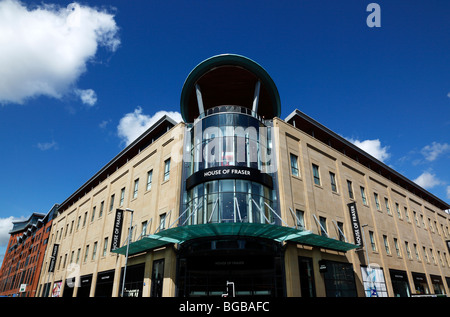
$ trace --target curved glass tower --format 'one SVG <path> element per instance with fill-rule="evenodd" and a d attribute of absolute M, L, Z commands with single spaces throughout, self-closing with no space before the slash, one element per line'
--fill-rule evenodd
<path fill-rule="evenodd" d="M 213 57 L 199 64 L 188 77 L 182 90 L 181 111 L 187 127 L 184 151 L 184 185 L 182 201 L 184 213 L 180 222 L 185 225 L 216 223 L 245 223 L 280 224 L 275 182 L 276 167 L 271 125 L 273 116 L 279 116 L 280 108 L 278 92 L 272 80 L 262 67 L 250 59 L 237 55 L 227 54 Z"/>

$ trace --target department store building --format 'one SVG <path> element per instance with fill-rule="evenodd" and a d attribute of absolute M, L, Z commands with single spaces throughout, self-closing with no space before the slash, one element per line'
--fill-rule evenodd
<path fill-rule="evenodd" d="M 291 297 L 442 296 L 450 292 L 449 228 L 450 224 L 449 205 L 298 110 L 281 120 L 281 101 L 275 84 L 263 67 L 244 56 L 226 54 L 209 58 L 194 68 L 185 81 L 181 94 L 181 112 L 184 122 L 178 123 L 166 115 L 121 152 L 61 204 L 52 224 L 51 235 L 39 283 L 38 296 L 85 297 L 110 297 L 127 296 L 150 297 L 247 296 Z"/>

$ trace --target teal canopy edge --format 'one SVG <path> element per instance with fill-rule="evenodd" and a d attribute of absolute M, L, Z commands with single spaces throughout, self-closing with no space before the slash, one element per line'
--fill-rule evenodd
<path fill-rule="evenodd" d="M 160 231 L 154 234 L 147 235 L 136 241 L 129 244 L 128 254 L 131 255 L 162 247 L 169 244 L 180 244 L 193 239 L 208 237 L 233 236 L 259 237 L 260 238 L 271 239 L 278 242 L 295 242 L 301 244 L 344 252 L 360 247 L 357 245 L 324 236 L 318 235 L 306 230 L 303 230 L 290 227 L 268 224 L 235 222 L 237 223 L 213 223 L 194 225 L 180 226 Z M 127 247 L 126 245 L 111 251 L 111 252 L 125 255 Z"/>

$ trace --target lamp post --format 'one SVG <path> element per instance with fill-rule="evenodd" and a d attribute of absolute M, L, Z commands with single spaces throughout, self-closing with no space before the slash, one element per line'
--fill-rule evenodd
<path fill-rule="evenodd" d="M 125 211 L 131 212 L 131 216 L 129 232 L 127 242 L 126 254 L 125 261 L 124 271 L 122 285 L 121 297 L 123 297 L 124 293 L 125 284 L 125 280 L 127 267 L 128 256 L 130 240 L 131 240 L 132 225 L 133 217 L 134 210 L 127 208 L 126 207 Z"/>

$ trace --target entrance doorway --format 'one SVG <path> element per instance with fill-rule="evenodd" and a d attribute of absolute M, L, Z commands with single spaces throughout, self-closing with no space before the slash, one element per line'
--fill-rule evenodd
<path fill-rule="evenodd" d="M 218 239 L 204 239 L 187 242 L 181 246 L 178 256 L 177 296 L 182 297 L 221 296 L 225 294 L 232 295 L 228 288 L 231 282 L 234 287 L 234 295 L 239 296 L 284 296 L 281 245 L 270 240 L 239 237 L 229 237 Z"/>

